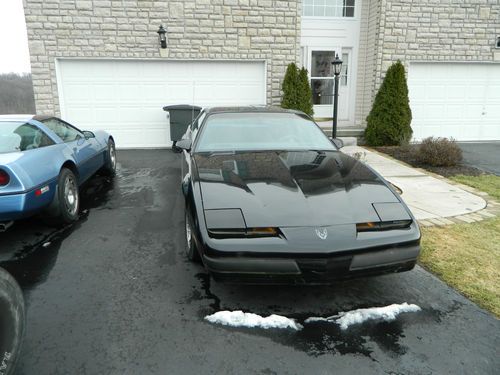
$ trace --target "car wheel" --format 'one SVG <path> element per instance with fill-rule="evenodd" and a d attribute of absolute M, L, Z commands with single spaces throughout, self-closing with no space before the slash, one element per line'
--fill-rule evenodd
<path fill-rule="evenodd" d="M 59 174 L 57 188 L 53 201 L 48 210 L 49 218 L 49 222 L 58 225 L 65 225 L 73 222 L 78 219 L 80 200 L 79 189 L 76 176 L 72 171 L 64 167 Z"/>
<path fill-rule="evenodd" d="M 111 138 L 108 143 L 108 148 L 105 165 L 104 165 L 102 169 L 105 175 L 114 176 L 116 172 L 116 165 L 117 161 L 115 144 L 113 140 Z"/>
<path fill-rule="evenodd" d="M 25 321 L 25 308 L 23 294 L 17 283 L 9 273 L 0 268 L 0 374 L 4 375 L 9 375 L 14 373 L 14 369 L 19 357 L 22 343 L 24 337 Z"/>
<path fill-rule="evenodd" d="M 187 208 L 186 207 L 185 214 L 185 238 L 186 244 L 185 242 L 186 253 L 189 260 L 195 262 L 200 262 L 201 258 L 195 243 L 193 229 L 190 218 L 191 216 Z"/>

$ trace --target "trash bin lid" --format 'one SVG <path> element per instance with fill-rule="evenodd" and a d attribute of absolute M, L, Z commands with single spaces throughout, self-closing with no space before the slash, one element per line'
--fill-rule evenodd
<path fill-rule="evenodd" d="M 174 110 L 201 110 L 202 108 L 198 106 L 190 105 L 186 104 L 182 104 L 180 105 L 168 105 L 163 107 L 164 112 L 165 111 Z"/>

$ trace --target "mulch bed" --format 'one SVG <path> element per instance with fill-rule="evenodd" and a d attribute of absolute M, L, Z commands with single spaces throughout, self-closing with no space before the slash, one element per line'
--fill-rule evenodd
<path fill-rule="evenodd" d="M 383 153 L 417 168 L 422 168 L 431 172 L 447 177 L 458 175 L 478 176 L 486 173 L 479 169 L 461 164 L 453 167 L 436 167 L 423 164 L 417 161 L 415 157 L 415 148 L 419 146 L 393 146 L 375 147 L 374 149 L 379 152 Z"/>

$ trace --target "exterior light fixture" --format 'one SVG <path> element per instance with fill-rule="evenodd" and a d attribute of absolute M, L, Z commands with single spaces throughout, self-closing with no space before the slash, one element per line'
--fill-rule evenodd
<path fill-rule="evenodd" d="M 332 137 L 334 140 L 337 136 L 337 131 L 338 109 L 338 102 L 339 80 L 339 76 L 342 70 L 342 65 L 343 61 L 339 57 L 337 53 L 334 60 L 331 64 L 333 65 L 333 72 L 335 77 L 334 82 L 334 93 L 333 114 Z"/>
<path fill-rule="evenodd" d="M 167 48 L 166 30 L 163 26 L 161 24 L 157 32 L 158 34 L 158 35 L 160 46 L 163 49 Z"/>

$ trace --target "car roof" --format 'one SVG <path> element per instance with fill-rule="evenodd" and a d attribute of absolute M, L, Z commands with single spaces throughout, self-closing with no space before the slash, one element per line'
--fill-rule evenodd
<path fill-rule="evenodd" d="M 220 113 L 287 113 L 304 115 L 304 113 L 300 111 L 291 109 L 287 109 L 275 106 L 267 106 L 264 105 L 260 106 L 229 106 L 211 107 L 203 108 L 207 114 Z"/>
<path fill-rule="evenodd" d="M 16 121 L 23 122 L 21 121 L 27 122 L 34 118 L 35 117 L 34 115 L 26 114 L 9 114 L 7 115 L 0 115 L 0 121 Z"/>
<path fill-rule="evenodd" d="M 27 122 L 31 120 L 42 121 L 48 119 L 53 118 L 56 116 L 48 115 L 43 115 L 21 114 L 9 114 L 7 115 L 0 115 L 0 121 L 12 121 Z"/>

